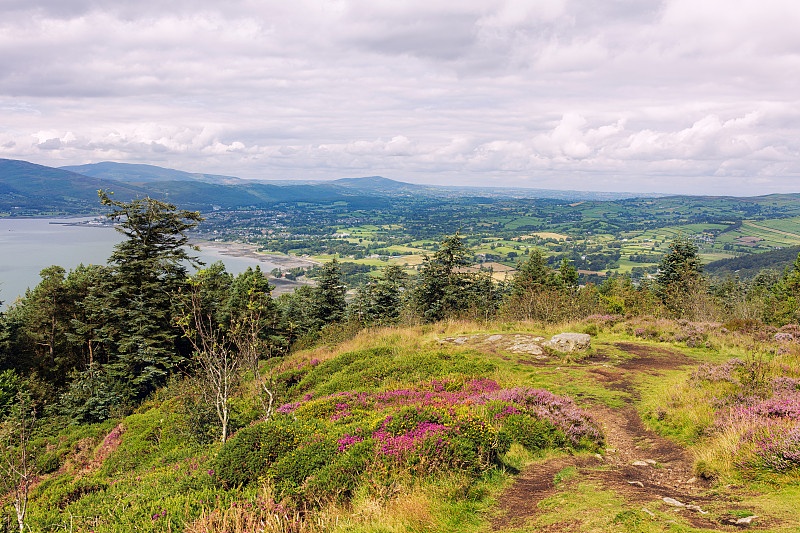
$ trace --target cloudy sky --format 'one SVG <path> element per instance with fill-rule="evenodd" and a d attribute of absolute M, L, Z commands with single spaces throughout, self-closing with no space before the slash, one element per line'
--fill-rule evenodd
<path fill-rule="evenodd" d="M 265 179 L 326 178 L 380 175 L 408 182 L 571 189 L 744 195 L 800 191 L 800 1 L 794 0 L 243 0 L 0 0 L 0 156 L 54 166 L 109 161 L 152 164 L 185 170 Z"/>

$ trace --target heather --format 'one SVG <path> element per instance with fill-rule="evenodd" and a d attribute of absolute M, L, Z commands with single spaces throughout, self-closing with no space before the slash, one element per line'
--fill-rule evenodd
<path fill-rule="evenodd" d="M 673 384 L 657 402 L 652 400 L 647 407 L 646 414 L 652 423 L 697 449 L 697 474 L 711 478 L 776 480 L 796 478 L 800 472 L 800 349 L 793 335 L 785 331 L 773 331 L 766 329 L 750 331 L 748 344 L 734 343 L 730 349 L 739 348 L 741 355 L 716 363 L 703 363 L 690 372 L 686 378 Z M 742 334 L 719 325 L 709 338 L 720 344 L 743 338 Z M 753 344 L 753 338 L 762 340 L 758 345 Z"/>
<path fill-rule="evenodd" d="M 99 424 L 67 425 L 50 418 L 41 452 L 51 465 L 32 490 L 28 521 L 46 532 L 71 527 L 75 531 L 273 531 L 330 530 L 318 525 L 332 519 L 353 522 L 388 519 L 402 531 L 416 520 L 441 525 L 449 519 L 435 510 L 458 507 L 470 523 L 480 523 L 478 512 L 490 503 L 489 495 L 503 486 L 521 464 L 543 454 L 596 452 L 603 443 L 603 435 L 595 421 L 570 398 L 527 385 L 516 375 L 500 368 L 504 360 L 465 348 L 443 346 L 437 341 L 441 333 L 478 327 L 465 322 L 432 327 L 393 328 L 361 333 L 338 346 L 324 345 L 261 365 L 261 372 L 271 380 L 276 402 L 271 416 L 265 419 L 253 375 L 244 376 L 237 401 L 231 403 L 231 435 L 223 446 L 217 442 L 217 420 L 191 380 L 175 379 L 130 414 Z M 59 442 L 55 456 L 47 453 L 45 441 Z M 365 509 L 382 509 L 379 519 Z M 97 511 L 113 508 L 113 515 Z"/>
<path fill-rule="evenodd" d="M 278 495 L 306 505 L 332 500 L 340 502 L 349 498 L 365 481 L 386 491 L 385 485 L 405 478 L 409 484 L 426 476 L 443 472 L 460 472 L 474 477 L 503 465 L 503 456 L 515 442 L 534 452 L 550 449 L 595 450 L 603 443 L 603 436 L 597 424 L 570 399 L 532 388 L 502 388 L 494 379 L 462 377 L 422 382 L 411 387 L 373 392 L 346 391 L 315 398 L 309 393 L 301 400 L 279 406 L 274 419 L 256 423 L 239 431 L 220 451 L 215 468 L 217 479 L 225 486 L 238 486 L 272 478 Z"/>

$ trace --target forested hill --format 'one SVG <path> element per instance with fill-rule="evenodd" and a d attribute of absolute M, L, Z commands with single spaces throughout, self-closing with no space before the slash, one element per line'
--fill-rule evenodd
<path fill-rule="evenodd" d="M 38 214 L 61 213 L 79 214 L 96 212 L 99 206 L 97 194 L 98 189 L 112 189 L 118 199 L 127 200 L 147 194 L 146 190 L 134 185 L 115 182 L 96 177 L 87 176 L 64 170 L 17 160 L 0 159 L 0 214 Z"/>
<path fill-rule="evenodd" d="M 12 214 L 24 216 L 59 214 L 89 214 L 97 211 L 96 195 L 97 189 L 112 190 L 120 199 L 129 200 L 136 196 L 149 196 L 166 200 L 185 209 L 209 211 L 215 208 L 232 209 L 301 202 L 322 203 L 345 202 L 351 206 L 380 205 L 397 198 L 439 200 L 476 197 L 500 199 L 526 199 L 547 198 L 565 201 L 613 200 L 638 196 L 633 193 L 602 193 L 590 191 L 560 191 L 540 189 L 510 189 L 499 187 L 445 187 L 407 183 L 377 176 L 339 179 L 331 181 L 293 180 L 272 181 L 240 179 L 236 177 L 186 172 L 149 165 L 136 165 L 106 162 L 98 164 L 53 168 L 17 160 L 0 159 L 0 216 Z"/>
<path fill-rule="evenodd" d="M 777 250 L 716 261 L 706 264 L 705 269 L 708 274 L 718 277 L 735 276 L 742 278 L 752 278 L 760 272 L 766 270 L 781 272 L 785 269 L 791 268 L 794 261 L 800 252 L 800 246 L 793 246 Z"/>

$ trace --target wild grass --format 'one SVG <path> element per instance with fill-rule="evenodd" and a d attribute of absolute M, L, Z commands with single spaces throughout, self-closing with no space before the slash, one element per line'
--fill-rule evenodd
<path fill-rule="evenodd" d="M 775 334 L 788 332 L 759 329 L 753 324 L 717 324 L 605 315 L 556 325 L 534 322 L 453 320 L 435 324 L 387 327 L 332 333 L 326 341 L 270 363 L 280 403 L 297 402 L 300 413 L 312 413 L 330 440 L 361 426 L 395 413 L 369 403 L 373 395 L 408 389 L 423 392 L 434 380 L 454 383 L 452 393 L 471 380 L 493 381 L 499 389 L 540 388 L 575 399 L 578 406 L 600 403 L 617 407 L 641 398 L 640 408 L 649 425 L 696 451 L 697 473 L 725 483 L 769 483 L 774 497 L 762 496 L 752 501 L 756 515 L 773 506 L 789 519 L 797 516 L 787 501 L 799 496 L 790 484 L 800 482 L 797 467 L 774 471 L 772 459 L 787 451 L 777 446 L 757 450 L 755 442 L 772 420 L 782 419 L 784 434 L 797 426 L 784 399 L 795 393 L 790 380 L 800 379 L 800 343 Z M 221 447 L 214 442 L 213 416 L 205 418 L 190 386 L 177 382 L 164 389 L 131 415 L 97 425 L 48 430 L 57 459 L 34 490 L 30 515 L 33 530 L 49 531 L 238 533 L 243 532 L 329 532 L 482 531 L 493 499 L 522 469 L 559 452 L 550 448 L 533 450 L 515 441 L 479 473 L 445 467 L 419 475 L 399 469 L 386 476 L 365 476 L 348 498 L 307 500 L 285 497 L 268 477 L 244 486 L 221 486 L 214 468 Z M 660 373 L 628 389 L 607 387 L 595 380 L 593 360 L 523 364 L 519 358 L 438 343 L 441 338 L 476 333 L 532 333 L 545 337 L 566 331 L 587 332 L 593 336 L 594 352 L 612 367 L 631 355 L 614 347 L 615 342 L 633 342 L 674 349 L 697 361 L 697 365 Z M 567 470 L 557 480 L 565 492 L 542 501 L 540 518 L 520 528 L 554 528 L 607 531 L 657 531 L 650 516 L 628 506 L 611 492 L 584 482 Z M 248 428 L 262 416 L 253 382 L 247 382 L 235 406 L 234 429 Z M 490 422 L 498 408 L 463 397 L 455 410 Z M 101 465 L 98 454 L 108 435 L 118 427 L 125 428 Z M 355 391 L 365 403 L 346 408 L 333 395 Z M 508 431 L 495 419 L 495 430 Z M 725 366 L 732 359 L 745 362 Z"/>

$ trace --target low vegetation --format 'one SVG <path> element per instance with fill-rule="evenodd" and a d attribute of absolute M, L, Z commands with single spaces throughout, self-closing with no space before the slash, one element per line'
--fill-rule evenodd
<path fill-rule="evenodd" d="M 259 269 L 232 276 L 217 264 L 188 277 L 183 267 L 185 234 L 198 217 L 148 199 L 124 205 L 103 195 L 129 239 L 117 247 L 107 267 L 44 270 L 42 282 L 2 316 L 0 387 L 4 530 L 111 532 L 134 531 L 216 532 L 577 530 L 662 531 L 666 522 L 701 531 L 760 523 L 784 532 L 799 518 L 791 504 L 800 476 L 800 259 L 773 283 L 744 293 L 711 288 L 691 241 L 674 240 L 652 285 L 614 276 L 599 286 L 583 286 L 568 259 L 555 270 L 534 250 L 511 281 L 498 283 L 486 272 L 465 270 L 470 256 L 458 233 L 443 241 L 414 278 L 392 267 L 347 298 L 337 260 L 323 266 L 318 284 L 274 300 Z M 589 334 L 593 348 L 579 354 L 561 353 L 545 346 L 546 337 L 564 331 Z M 669 504 L 686 511 L 676 516 Z"/>

